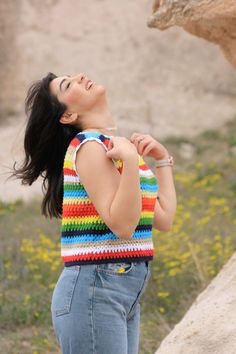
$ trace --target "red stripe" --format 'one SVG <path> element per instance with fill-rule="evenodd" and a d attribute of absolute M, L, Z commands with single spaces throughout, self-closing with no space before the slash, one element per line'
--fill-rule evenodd
<path fill-rule="evenodd" d="M 140 164 L 139 167 L 141 170 L 146 171 L 144 170 L 149 170 L 149 167 L 145 164 Z"/>
<path fill-rule="evenodd" d="M 63 217 L 74 217 L 91 216 L 91 217 L 95 216 L 99 216 L 99 214 L 93 205 L 94 204 L 86 204 L 82 203 L 80 204 L 64 204 L 63 207 Z"/>
<path fill-rule="evenodd" d="M 100 216 L 100 215 L 95 208 L 93 208 L 91 204 L 88 205 L 87 203 L 86 208 L 85 207 L 84 209 L 82 204 L 76 204 L 76 208 L 75 205 L 75 204 L 68 206 L 63 205 L 63 217 L 75 217 L 92 216 L 90 217 L 96 216 Z M 142 212 L 148 211 L 153 212 L 154 210 L 154 206 L 152 205 L 142 205 Z"/>
<path fill-rule="evenodd" d="M 152 205 L 148 205 L 144 206 L 143 204 L 142 208 L 142 212 L 147 211 L 154 211 L 154 207 Z"/>
<path fill-rule="evenodd" d="M 105 252 L 94 254 L 95 253 L 90 253 L 82 255 L 65 256 L 61 256 L 62 260 L 66 262 L 77 260 L 89 260 L 94 259 L 92 260 L 107 259 L 112 258 L 112 259 L 116 258 L 125 257 L 139 257 L 150 256 L 154 256 L 154 249 L 149 249 L 151 250 L 142 250 L 117 252 L 115 255 L 114 252 Z"/>
<path fill-rule="evenodd" d="M 66 168 L 64 166 L 63 170 L 64 174 L 68 176 L 77 176 L 76 172 L 72 169 Z"/>
<path fill-rule="evenodd" d="M 80 146 L 81 140 L 78 138 L 80 137 L 76 137 L 71 141 L 70 145 L 72 145 L 74 147 L 78 146 L 79 144 Z"/>
<path fill-rule="evenodd" d="M 108 146 L 110 139 L 106 138 L 103 140 L 103 142 L 106 146 L 108 149 Z"/>
<path fill-rule="evenodd" d="M 152 196 L 153 197 L 142 197 L 142 203 L 148 204 L 152 204 L 154 201 L 156 197 Z"/>
<path fill-rule="evenodd" d="M 79 135 L 74 138 L 73 139 L 70 144 L 74 147 L 76 147 L 80 145 L 82 141 L 86 139 L 86 136 L 85 138 L 80 135 L 79 137 Z M 108 147 L 109 142 L 110 140 L 109 138 L 105 138 L 103 141 L 104 144 Z"/>
<path fill-rule="evenodd" d="M 92 213 L 92 215 L 99 215 L 93 203 L 74 203 L 70 202 L 68 203 L 64 202 L 63 206 L 66 213 L 72 210 L 76 212 L 76 214 L 77 214 L 83 210 L 84 209 L 85 209 Z M 142 198 L 142 207 L 149 210 L 152 210 L 153 206 L 155 205 L 156 199 L 152 198 L 150 198 L 144 197 L 146 198 Z"/>
<path fill-rule="evenodd" d="M 154 208 L 156 201 L 156 196 L 155 198 L 153 197 L 151 198 L 142 198 L 142 204 L 143 208 L 149 207 Z"/>

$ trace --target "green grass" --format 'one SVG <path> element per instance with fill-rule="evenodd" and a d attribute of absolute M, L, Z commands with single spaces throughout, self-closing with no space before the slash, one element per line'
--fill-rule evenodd
<path fill-rule="evenodd" d="M 191 142 L 197 149 L 191 162 L 184 160 L 179 152 L 179 145 L 188 139 L 168 138 L 164 143 L 175 158 L 174 174 L 178 200 L 177 212 L 172 230 L 166 233 L 153 230 L 153 238 L 155 246 L 155 257 L 152 263 L 152 273 L 148 287 L 141 300 L 141 317 L 140 354 L 154 353 L 162 340 L 184 315 L 196 297 L 209 283 L 236 250 L 236 236 L 234 232 L 236 223 L 236 204 L 235 200 L 236 187 L 235 178 L 236 158 L 232 142 L 236 132 L 236 119 L 217 131 L 210 130 L 191 139 Z M 40 215 L 40 200 L 35 199 L 30 203 L 23 203 L 20 199 L 13 203 L 0 203 L 0 225 L 1 229 L 0 250 L 0 342 L 1 352 L 12 354 L 60 353 L 51 323 L 50 303 L 53 289 L 63 266 L 60 256 L 60 221 L 47 219 Z"/>

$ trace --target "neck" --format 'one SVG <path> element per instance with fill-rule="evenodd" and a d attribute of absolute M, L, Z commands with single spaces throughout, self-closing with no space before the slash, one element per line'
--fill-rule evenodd
<path fill-rule="evenodd" d="M 96 128 L 96 127 L 84 129 L 82 130 L 83 132 L 86 131 L 93 131 L 97 132 L 98 131 L 104 134 L 109 135 L 115 136 L 114 130 L 115 132 L 117 129 L 116 125 L 111 127 L 106 127 L 102 128 L 100 127 Z"/>
<path fill-rule="evenodd" d="M 117 128 L 111 113 L 109 109 L 108 108 L 107 103 L 105 100 L 105 104 L 96 109 L 96 111 L 91 112 L 90 110 L 89 114 L 83 116 L 82 119 L 80 117 L 80 121 L 82 124 L 82 131 L 98 131 L 104 134 L 109 135 L 115 136 Z"/>

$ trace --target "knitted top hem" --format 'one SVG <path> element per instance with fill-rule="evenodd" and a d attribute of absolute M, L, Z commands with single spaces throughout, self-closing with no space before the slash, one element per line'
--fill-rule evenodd
<path fill-rule="evenodd" d="M 114 258 L 109 259 L 93 260 L 87 260 L 81 261 L 83 260 L 77 260 L 69 262 L 64 262 L 64 266 L 67 267 L 78 265 L 95 264 L 101 264 L 126 262 L 140 262 L 149 261 L 153 260 L 153 256 L 146 256 L 142 257 L 122 257 L 114 259 Z"/>

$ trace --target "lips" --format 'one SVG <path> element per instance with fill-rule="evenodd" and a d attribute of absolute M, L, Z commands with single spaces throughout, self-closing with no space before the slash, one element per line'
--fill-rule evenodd
<path fill-rule="evenodd" d="M 87 91 L 88 90 L 89 90 L 93 84 L 93 81 L 92 80 L 88 80 L 85 87 Z"/>

